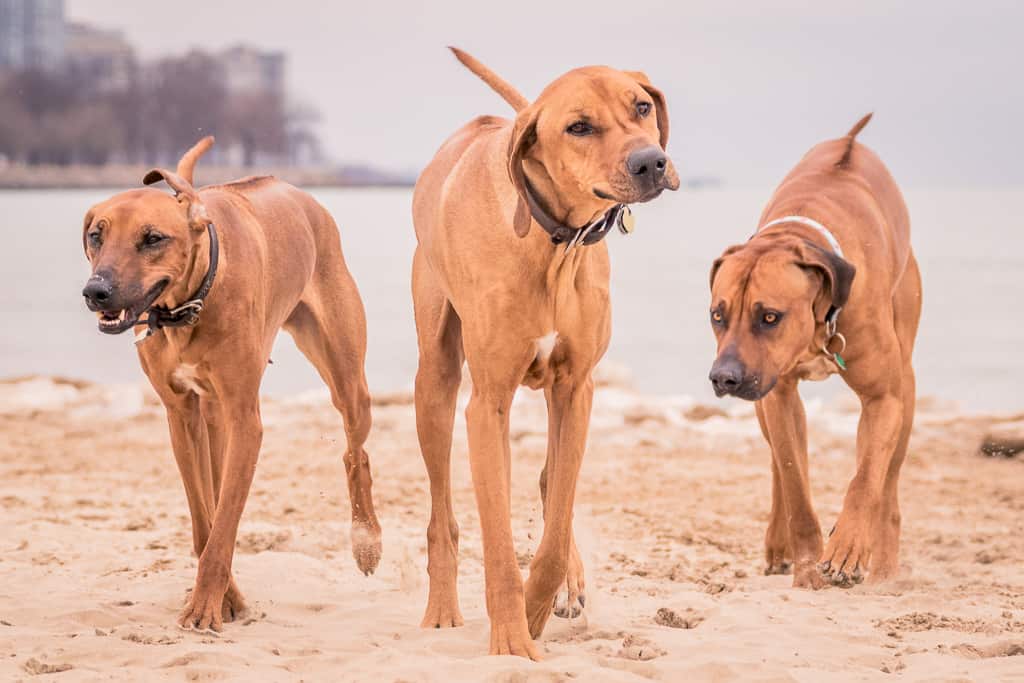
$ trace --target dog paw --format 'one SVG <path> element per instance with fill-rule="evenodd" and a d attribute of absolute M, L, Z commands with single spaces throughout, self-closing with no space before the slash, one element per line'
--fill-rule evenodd
<path fill-rule="evenodd" d="M 575 619 L 579 617 L 583 614 L 586 602 L 585 594 L 581 592 L 574 594 L 568 590 L 562 591 L 560 590 L 554 599 L 553 608 L 553 615 L 560 618 L 567 619 Z"/>
<path fill-rule="evenodd" d="M 812 561 L 798 562 L 793 568 L 793 587 L 817 590 L 824 588 L 827 584 L 826 579 L 819 570 L 818 566 Z"/>
<path fill-rule="evenodd" d="M 776 575 L 788 575 L 792 573 L 792 563 L 785 561 L 780 561 L 766 566 L 764 573 L 765 576 Z"/>
<path fill-rule="evenodd" d="M 381 531 L 379 526 L 355 520 L 352 525 L 351 536 L 352 554 L 360 571 L 367 576 L 373 574 L 380 562 L 382 551 Z"/>
<path fill-rule="evenodd" d="M 458 600 L 455 595 L 436 595 L 431 594 L 428 599 L 428 604 L 423 618 L 421 622 L 421 628 L 451 628 L 463 626 L 464 620 L 459 609 Z"/>
<path fill-rule="evenodd" d="M 859 565 L 854 566 L 853 570 L 836 570 L 830 561 L 826 561 L 819 564 L 819 571 L 827 582 L 837 587 L 844 588 L 849 588 L 864 581 L 864 573 Z"/>
<path fill-rule="evenodd" d="M 178 625 L 184 629 L 191 630 L 220 632 L 223 628 L 223 620 L 224 598 L 223 594 L 212 593 L 208 591 L 201 591 L 193 590 L 188 599 L 187 603 L 178 620 Z"/>
<path fill-rule="evenodd" d="M 534 661 L 540 661 L 541 657 L 533 640 L 530 635 L 525 618 L 512 623 L 492 623 L 489 654 L 494 655 L 513 655 L 528 658 Z"/>
<path fill-rule="evenodd" d="M 826 581 L 836 586 L 847 588 L 862 582 L 870 558 L 869 545 L 865 541 L 865 535 L 856 530 L 856 525 L 849 525 L 839 522 L 828 540 L 819 565 L 819 571 Z"/>
<path fill-rule="evenodd" d="M 243 596 L 232 578 L 223 600 L 222 609 L 222 622 L 229 623 L 244 618 L 248 612 Z"/>

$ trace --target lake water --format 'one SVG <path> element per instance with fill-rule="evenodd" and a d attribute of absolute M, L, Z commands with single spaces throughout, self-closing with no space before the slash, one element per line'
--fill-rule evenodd
<path fill-rule="evenodd" d="M 932 190 L 906 191 L 912 218 L 913 243 L 923 272 L 925 304 L 915 357 L 920 394 L 956 400 L 971 410 L 1015 410 L 1024 406 L 1020 387 L 1024 376 L 1024 306 L 1024 189 L 984 190 Z M 607 358 L 631 368 L 639 389 L 652 393 L 684 394 L 712 401 L 707 375 L 715 349 L 707 315 L 709 265 L 725 246 L 747 239 L 772 188 L 693 190 L 667 194 L 652 204 L 635 207 L 637 231 L 627 238 L 614 232 L 608 239 L 612 260 L 613 336 Z M 81 219 L 89 206 L 111 195 L 112 190 L 0 192 L 4 252 L 0 264 L 4 289 L 0 301 L 0 378 L 40 372 L 113 383 L 144 381 L 128 334 L 113 338 L 99 333 L 79 294 L 89 271 L 81 246 Z M 373 390 L 411 388 L 417 361 L 409 279 L 415 239 L 411 222 L 410 189 L 323 189 L 312 192 L 340 223 L 345 256 L 361 290 L 369 318 L 368 379 Z M 273 396 L 321 387 L 317 376 L 285 334 L 279 336 L 262 388 Z M 842 381 L 834 377 L 809 393 L 828 396 L 845 389 Z"/>

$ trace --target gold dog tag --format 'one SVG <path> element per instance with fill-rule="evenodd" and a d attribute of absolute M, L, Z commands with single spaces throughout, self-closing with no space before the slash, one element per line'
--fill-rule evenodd
<path fill-rule="evenodd" d="M 624 234 L 630 234 L 635 230 L 636 220 L 628 206 L 624 206 L 619 218 L 619 227 Z"/>

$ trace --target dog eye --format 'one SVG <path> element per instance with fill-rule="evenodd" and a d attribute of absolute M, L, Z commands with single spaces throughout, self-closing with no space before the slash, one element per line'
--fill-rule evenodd
<path fill-rule="evenodd" d="M 715 310 L 711 312 L 711 318 L 713 323 L 720 325 L 724 323 L 724 317 L 720 310 Z"/>
<path fill-rule="evenodd" d="M 781 314 L 774 312 L 768 311 L 770 312 L 765 312 L 762 316 L 762 321 L 764 325 L 769 326 L 773 326 L 777 324 L 781 319 Z"/>
<path fill-rule="evenodd" d="M 89 232 L 87 236 L 89 243 L 92 247 L 97 248 L 102 245 L 102 234 L 100 230 L 94 230 Z"/>
<path fill-rule="evenodd" d="M 165 236 L 155 232 L 151 232 L 144 235 L 143 242 L 144 246 L 152 246 L 158 244 L 166 239 Z"/>
<path fill-rule="evenodd" d="M 636 105 L 636 111 L 640 117 L 646 117 L 650 112 L 652 107 L 651 103 L 645 102 L 638 102 Z"/>
<path fill-rule="evenodd" d="M 584 121 L 577 121 L 567 127 L 566 132 L 571 135 L 580 137 L 592 134 L 594 131 L 593 127 L 588 123 Z"/>

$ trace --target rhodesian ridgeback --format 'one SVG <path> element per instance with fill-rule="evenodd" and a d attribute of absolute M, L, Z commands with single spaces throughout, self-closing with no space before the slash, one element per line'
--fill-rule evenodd
<path fill-rule="evenodd" d="M 867 115 L 845 137 L 815 145 L 778 187 L 761 216 L 758 230 L 747 243 L 729 248 L 711 269 L 711 320 L 719 350 L 709 377 L 718 396 L 731 395 L 756 402 L 756 413 L 772 454 L 772 508 L 766 536 L 767 574 L 787 572 L 793 564 L 794 586 L 818 588 L 830 583 L 843 586 L 861 582 L 866 572 L 872 582 L 892 577 L 897 573 L 901 521 L 898 500 L 898 478 L 907 450 L 915 410 L 915 382 L 912 354 L 921 308 L 921 279 L 910 241 L 909 217 L 900 190 L 879 157 L 854 139 L 871 117 Z M 856 445 L 857 469 L 847 491 L 841 513 L 825 545 L 810 497 L 805 412 L 797 388 L 798 380 L 820 380 L 837 372 L 857 394 L 862 405 Z"/>
<path fill-rule="evenodd" d="M 669 130 L 664 96 L 643 74 L 596 66 L 573 70 L 549 84 L 533 104 L 470 55 L 452 48 L 458 59 L 506 100 L 518 112 L 514 121 L 488 116 L 476 118 L 449 138 L 420 176 L 414 192 L 413 213 L 418 243 L 413 262 L 413 290 L 420 357 L 415 390 L 418 435 L 430 482 L 432 505 L 428 533 L 429 596 L 423 627 L 451 627 L 463 624 L 456 591 L 458 532 L 451 501 L 450 454 L 456 396 L 465 359 L 474 385 L 466 412 L 471 470 L 482 528 L 487 610 L 490 620 L 490 653 L 539 657 L 533 641 L 544 629 L 560 586 L 567 586 L 569 611 L 583 606 L 583 568 L 572 532 L 573 501 L 587 435 L 593 393 L 592 370 L 605 351 L 610 338 L 609 261 L 604 236 L 615 226 L 626 232 L 632 226 L 627 204 L 652 200 L 665 189 L 677 189 L 679 179 L 665 152 Z M 515 391 L 520 384 L 545 390 L 549 417 L 547 461 L 540 478 L 545 528 L 524 588 L 511 531 L 509 413 Z"/>
<path fill-rule="evenodd" d="M 343 417 L 348 446 L 344 457 L 352 509 L 352 552 L 364 574 L 375 570 L 381 553 L 381 534 L 372 503 L 370 465 L 364 446 L 371 425 L 370 400 L 364 373 L 366 337 L 365 316 L 359 293 L 343 258 L 338 230 L 330 214 L 309 195 L 272 177 L 253 177 L 196 190 L 191 181 L 196 161 L 214 142 L 206 137 L 182 157 L 175 172 L 156 168 L 145 176 L 144 184 L 166 181 L 175 196 L 150 187 L 124 192 L 90 208 L 84 220 L 83 244 L 93 272 L 83 291 L 88 308 L 97 313 L 99 331 L 110 334 L 138 329 L 138 355 L 143 369 L 166 408 L 172 446 L 184 485 L 191 515 L 194 549 L 199 559 L 197 579 L 179 621 L 182 626 L 218 629 L 241 614 L 245 603 L 230 573 L 237 531 L 263 440 L 258 390 L 279 328 L 287 329 L 330 388 L 333 403 Z"/>

